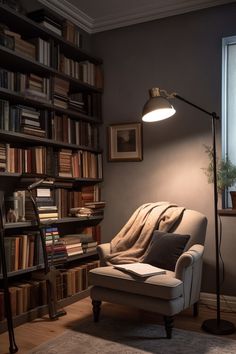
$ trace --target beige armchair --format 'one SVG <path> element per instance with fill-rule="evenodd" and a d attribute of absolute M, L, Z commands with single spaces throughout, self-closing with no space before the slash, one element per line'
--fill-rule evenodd
<path fill-rule="evenodd" d="M 165 274 L 152 276 L 145 279 L 128 274 L 116 269 L 112 266 L 106 266 L 105 260 L 105 256 L 110 253 L 110 244 L 106 243 L 98 246 L 98 251 L 102 267 L 89 271 L 89 283 L 92 285 L 90 293 L 93 305 L 94 321 L 98 322 L 101 303 L 103 301 L 135 307 L 160 314 L 164 316 L 164 320 L 167 338 L 171 338 L 172 332 L 174 315 L 193 305 L 195 316 L 198 312 L 198 308 L 197 304 L 199 299 L 201 283 L 202 263 L 207 222 L 206 217 L 197 211 L 189 210 L 185 210 L 180 221 L 168 232 L 184 235 L 188 234 L 190 237 L 181 256 L 177 260 L 174 271 L 167 270 Z"/>

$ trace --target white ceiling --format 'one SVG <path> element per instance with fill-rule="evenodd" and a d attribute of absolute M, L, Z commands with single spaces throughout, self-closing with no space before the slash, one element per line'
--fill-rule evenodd
<path fill-rule="evenodd" d="M 43 4 L 76 23 L 82 28 L 89 33 L 94 33 L 139 23 L 188 12 L 219 5 L 234 2 L 233 0 L 38 0 Z"/>

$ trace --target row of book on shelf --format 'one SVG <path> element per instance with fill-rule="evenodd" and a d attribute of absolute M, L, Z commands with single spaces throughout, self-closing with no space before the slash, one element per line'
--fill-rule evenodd
<path fill-rule="evenodd" d="M 75 216 L 99 216 L 103 217 L 103 214 L 106 202 L 100 201 L 100 188 L 97 184 L 88 186 L 83 186 L 78 190 L 74 190 L 68 189 L 71 187 L 71 182 L 64 182 L 63 186 L 68 188 L 54 188 L 56 189 L 45 188 L 38 188 L 32 191 L 32 197 L 36 204 L 38 210 L 39 216 L 43 219 L 57 220 L 59 218 Z M 27 190 L 19 190 L 5 196 L 5 208 L 6 222 L 19 222 L 29 220 L 35 220 L 36 217 L 31 197 Z M 9 210 L 14 212 L 15 219 L 11 220 L 9 216 Z"/>
<path fill-rule="evenodd" d="M 9 105 L 9 101 L 4 100 L 0 100 L 0 130 L 12 132 L 17 132 L 51 139 L 55 141 L 83 146 L 89 148 L 98 148 L 98 128 L 97 124 L 73 119 L 64 114 L 61 115 L 44 110 L 40 110 L 19 104 L 17 105 Z"/>
<path fill-rule="evenodd" d="M 100 227 L 96 226 L 84 228 L 81 233 L 73 234 L 67 234 L 60 237 L 58 227 L 54 226 L 46 226 L 44 233 L 44 239 L 46 250 L 48 263 L 55 266 L 59 265 L 63 265 L 72 258 L 75 259 L 80 255 L 85 254 L 90 254 L 95 252 L 100 238 Z M 4 240 L 6 259 L 7 272 L 13 272 L 30 268 L 36 266 L 44 267 L 43 249 L 39 231 L 34 231 L 26 233 L 6 236 Z"/>
<path fill-rule="evenodd" d="M 84 58 L 79 58 L 79 55 L 76 56 L 76 60 L 65 55 L 59 43 L 51 38 L 47 40 L 39 37 L 26 39 L 26 37 L 22 38 L 21 34 L 11 29 L 1 22 L 0 40 L 0 44 L 22 55 L 31 60 L 39 62 L 39 63 L 52 68 L 90 85 L 101 89 L 103 85 L 103 80 L 101 66 L 96 64 L 89 60 L 84 60 Z M 69 34 L 66 39 L 71 37 Z"/>
<path fill-rule="evenodd" d="M 47 289 L 44 271 L 37 271 L 32 273 L 30 279 L 12 282 L 9 287 L 12 315 L 15 316 L 20 315 L 39 306 L 47 305 Z M 60 269 L 57 275 L 56 280 L 57 300 L 61 300 L 79 293 L 88 288 L 88 273 L 90 270 L 99 266 L 99 260 L 95 260 L 84 264 L 83 263 L 75 267 L 67 269 Z M 0 288 L 0 321 L 4 320 L 5 316 L 4 297 L 4 292 Z"/>
<path fill-rule="evenodd" d="M 80 48 L 82 47 L 83 41 L 83 37 L 81 32 L 77 26 L 71 22 L 67 20 L 60 20 L 53 14 L 49 11 L 44 9 L 40 9 L 35 11 L 34 11 L 27 14 L 28 17 L 43 26 L 50 30 L 59 36 L 63 37 L 66 40 L 72 43 L 76 46 Z"/>
<path fill-rule="evenodd" d="M 43 103 L 52 104 L 56 107 L 66 109 L 70 109 L 73 111 L 96 117 L 101 117 L 101 98 L 100 93 L 92 92 L 88 93 L 82 92 L 77 88 L 77 92 L 71 90 L 69 81 L 56 76 L 44 77 L 31 73 L 25 74 L 18 72 L 14 72 L 0 67 L 0 87 L 9 90 L 10 92 L 20 94 L 28 98 L 31 98 Z"/>
<path fill-rule="evenodd" d="M 67 178 L 93 178 L 98 179 L 102 178 L 102 155 L 99 153 L 95 153 L 84 150 L 78 150 L 74 151 L 69 149 L 54 150 L 50 147 L 40 146 L 35 146 L 27 148 L 23 148 L 13 147 L 9 144 L 0 144 L 0 172 L 4 172 L 26 174 L 46 174 L 52 176 L 57 176 Z"/>

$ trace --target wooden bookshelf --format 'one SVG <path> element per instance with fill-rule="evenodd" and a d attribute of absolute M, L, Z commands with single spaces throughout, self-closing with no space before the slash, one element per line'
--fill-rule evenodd
<path fill-rule="evenodd" d="M 13 318 L 13 323 L 15 328 L 16 327 L 26 322 L 28 322 L 32 321 L 37 318 L 42 317 L 48 314 L 48 309 L 47 305 L 45 305 L 33 309 L 29 311 L 17 316 Z M 71 296 L 59 301 L 58 304 L 58 308 L 63 308 L 77 301 L 81 300 L 89 295 L 89 288 L 72 296 Z M 0 333 L 6 332 L 7 328 L 7 324 L 6 320 L 3 320 L 0 324 Z"/>
<path fill-rule="evenodd" d="M 53 180 L 55 189 L 64 189 L 82 193 L 83 188 L 94 188 L 103 181 L 102 172 L 102 151 L 99 146 L 98 130 L 102 122 L 101 113 L 102 75 L 102 60 L 96 57 L 19 12 L 15 11 L 4 4 L 0 4 L 0 23 L 4 30 L 11 31 L 15 42 L 15 49 L 0 44 L 1 67 L 0 72 L 0 160 L 1 164 L 0 175 L 1 190 L 5 195 L 5 203 L 15 203 L 13 192 L 27 190 L 28 186 L 42 178 Z M 64 237 L 68 229 L 68 234 L 82 232 L 86 227 L 96 231 L 104 215 L 73 217 L 69 216 L 50 221 L 41 222 L 39 226 L 35 220 L 31 220 L 12 222 L 6 222 L 7 209 L 5 213 L 3 223 L 5 236 L 8 240 L 39 231 L 43 227 L 57 227 Z M 41 261 L 31 266 L 8 272 L 7 277 L 10 285 L 29 280 L 34 273 L 44 269 L 44 265 Z M 82 159 L 78 169 L 89 169 L 84 173 L 74 173 L 71 175 L 83 177 L 61 177 L 66 159 L 60 156 L 60 151 L 66 151 L 71 160 L 73 154 L 81 154 Z M 66 262 L 62 261 L 58 266 L 68 268 L 86 263 L 90 264 L 91 260 L 97 259 L 97 252 L 93 251 L 68 257 Z M 14 327 L 48 313 L 48 306 L 44 305 L 32 309 L 13 318 Z M 34 43 L 39 43 L 39 39 L 48 43 L 48 52 L 40 52 L 43 48 L 35 47 L 35 57 L 28 56 L 27 51 L 17 49 L 17 37 L 28 43 L 25 48 L 33 48 Z M 62 119 L 66 122 L 62 129 L 67 129 L 68 140 L 56 139 L 55 118 Z M 58 302 L 58 307 L 63 307 L 88 295 L 88 290 L 83 290 Z M 49 152 L 53 166 L 51 170 L 38 168 L 37 173 L 30 169 L 27 164 L 32 165 L 43 164 L 48 157 Z M 42 154 L 33 156 L 29 163 L 28 150 L 33 155 L 37 147 L 42 149 Z M 72 137 L 75 124 L 83 138 L 81 144 L 77 135 Z M 38 60 L 41 54 L 47 56 L 49 60 L 47 66 Z M 7 323 L 4 319 L 0 324 L 0 332 L 6 331 Z M 75 166 L 71 163 L 69 167 L 75 170 Z M 58 81 L 67 84 L 59 86 Z M 0 285 L 3 280 L 0 273 Z M 88 192 L 90 199 L 93 192 Z M 76 206 L 83 206 L 84 201 L 80 201 L 81 205 Z M 9 171 L 25 171 L 21 173 Z M 34 246 L 36 250 L 36 235 Z M 77 94 L 80 98 L 76 101 Z"/>
<path fill-rule="evenodd" d="M 236 216 L 236 209 L 226 208 L 228 209 L 222 209 L 218 210 L 218 215 L 223 216 L 229 216 L 233 217 L 231 216 Z"/>

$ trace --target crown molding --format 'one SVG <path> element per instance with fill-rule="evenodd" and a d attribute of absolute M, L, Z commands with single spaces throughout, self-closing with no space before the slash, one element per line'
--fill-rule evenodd
<path fill-rule="evenodd" d="M 77 24 L 82 29 L 90 34 L 127 26 L 150 21 L 162 18 L 181 14 L 202 9 L 225 4 L 231 2 L 226 0 L 200 0 L 184 0 L 171 5 L 166 4 L 162 6 L 156 4 L 148 5 L 144 7 L 135 7 L 132 11 L 117 13 L 103 17 L 93 18 L 90 17 L 66 0 L 39 0 L 39 2 L 65 18 Z"/>

